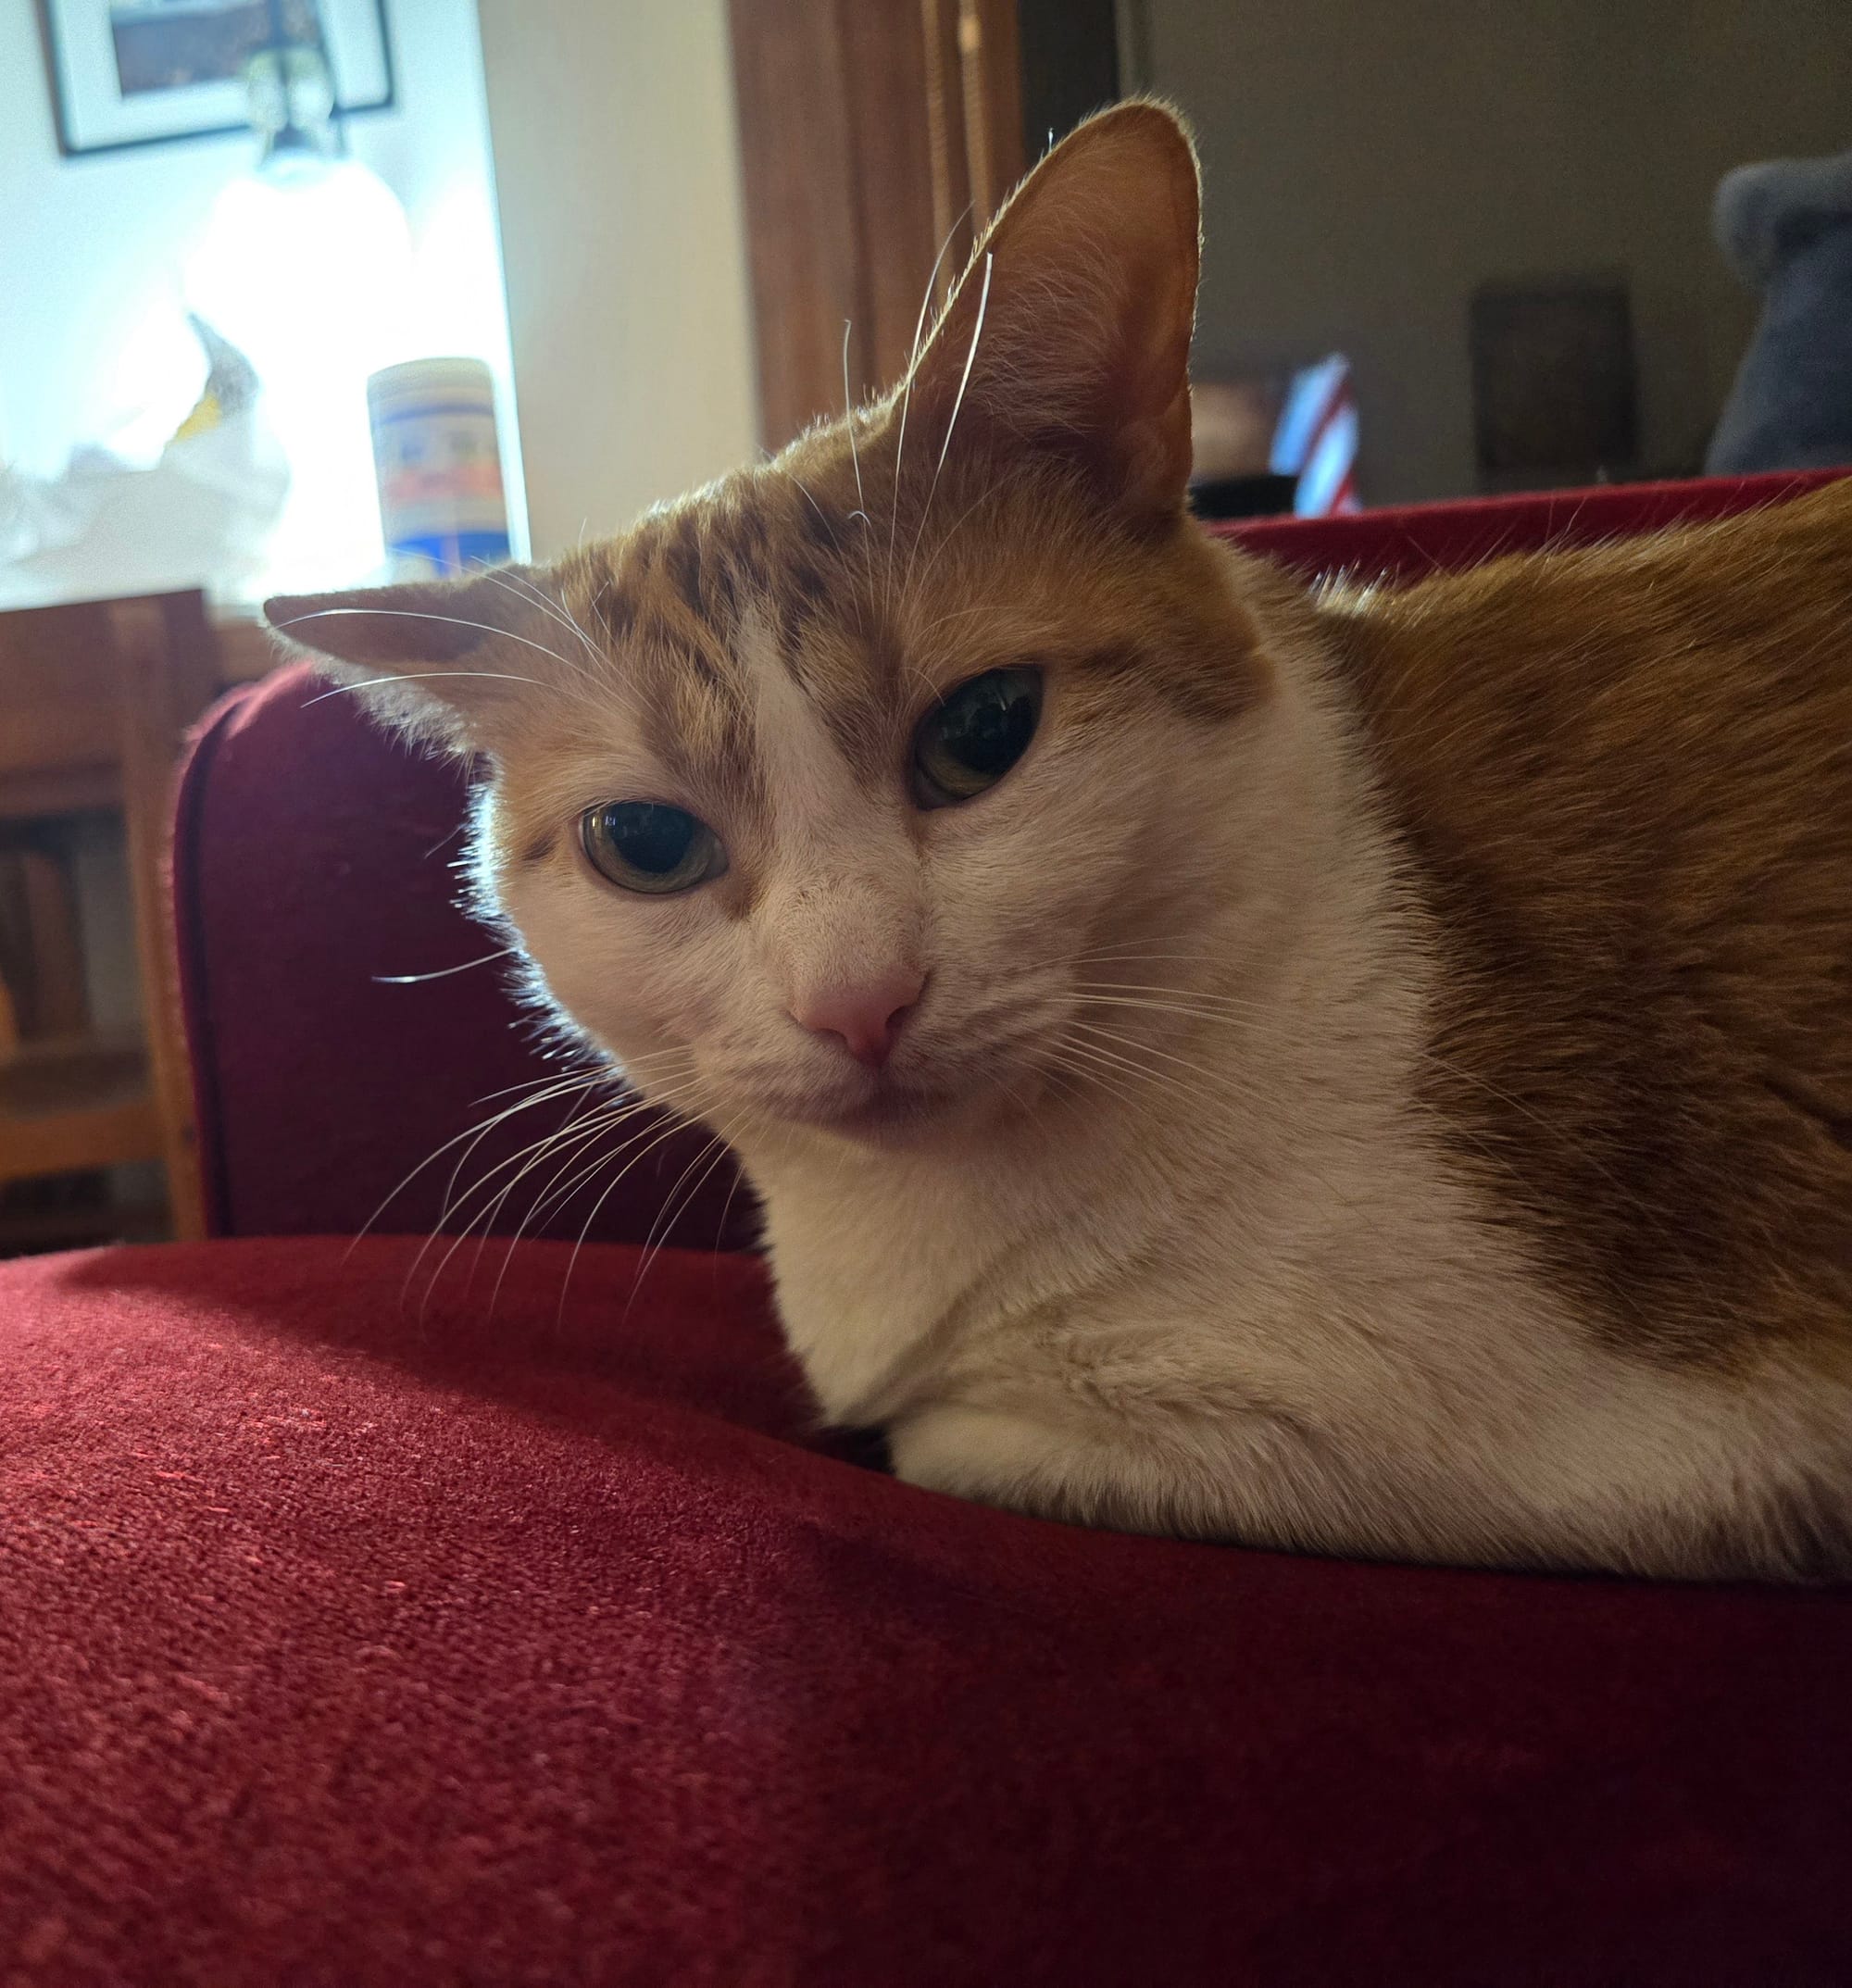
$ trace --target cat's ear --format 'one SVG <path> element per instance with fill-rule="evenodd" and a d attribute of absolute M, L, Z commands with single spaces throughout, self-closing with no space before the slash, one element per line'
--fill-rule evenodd
<path fill-rule="evenodd" d="M 489 748 L 499 719 L 555 675 L 550 646 L 532 627 L 542 611 L 520 589 L 537 586 L 532 575 L 514 569 L 461 581 L 418 583 L 314 595 L 282 595 L 265 602 L 264 614 L 269 625 L 388 722 L 426 742 L 467 756 Z"/>
<path fill-rule="evenodd" d="M 1199 269 L 1200 193 L 1195 152 L 1179 118 L 1157 103 L 1134 100 L 1095 116 L 1043 158 L 990 227 L 911 375 L 911 419 L 920 422 L 930 461 L 955 431 L 955 446 L 1030 446 L 1056 451 L 1080 464 L 1107 502 L 1152 515 L 1181 510 L 1192 460 L 1188 367 Z"/>

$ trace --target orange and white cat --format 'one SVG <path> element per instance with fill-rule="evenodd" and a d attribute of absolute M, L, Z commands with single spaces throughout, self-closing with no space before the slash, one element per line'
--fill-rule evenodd
<path fill-rule="evenodd" d="M 550 999 L 645 1091 L 725 1134 L 760 1194 L 784 1326 L 827 1417 L 886 1428 L 897 1472 L 920 1484 L 1082 1522 L 1340 1552 L 1695 1576 L 1852 1571 L 1852 483 L 1737 521 L 1601 550 L 1509 560 L 1404 591 L 1314 592 L 1204 535 L 1185 509 L 1199 193 L 1189 140 L 1163 108 L 1133 103 L 1095 119 L 1044 160 L 995 224 L 906 381 L 890 396 L 553 566 L 444 587 L 271 603 L 271 619 L 324 654 L 393 718 L 483 764 L 475 861 Z"/>

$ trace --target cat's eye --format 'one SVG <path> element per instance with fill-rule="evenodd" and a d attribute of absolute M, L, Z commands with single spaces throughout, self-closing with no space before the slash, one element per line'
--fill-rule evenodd
<path fill-rule="evenodd" d="M 589 808 L 582 818 L 582 842 L 588 859 L 604 877 L 625 889 L 651 894 L 669 894 L 687 891 L 725 872 L 725 851 L 711 828 L 683 809 L 652 802 L 618 802 Z"/>
<path fill-rule="evenodd" d="M 995 784 L 1021 758 L 1036 731 L 1042 702 L 1042 671 L 1020 666 L 988 671 L 958 686 L 923 718 L 914 738 L 912 769 L 916 800 L 924 807 L 945 806 L 970 799 Z"/>

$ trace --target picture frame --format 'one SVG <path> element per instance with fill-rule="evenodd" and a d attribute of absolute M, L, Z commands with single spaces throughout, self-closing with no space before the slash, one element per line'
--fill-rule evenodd
<path fill-rule="evenodd" d="M 299 37 L 319 41 L 334 84 L 336 117 L 389 109 L 395 102 L 395 83 L 384 0 L 38 0 L 40 28 L 60 152 L 68 157 L 250 131 L 243 69 L 250 54 L 267 40 L 279 15 Z"/>

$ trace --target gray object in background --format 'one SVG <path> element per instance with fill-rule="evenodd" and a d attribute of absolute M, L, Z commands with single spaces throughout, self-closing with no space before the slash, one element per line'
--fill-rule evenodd
<path fill-rule="evenodd" d="M 1762 314 L 1710 443 L 1705 467 L 1709 473 L 1731 475 L 1852 464 L 1852 150 L 1829 158 L 1773 161 L 1746 166 L 1728 174 L 1719 185 L 1713 210 L 1713 232 L 1737 275 L 1765 293 Z"/>

